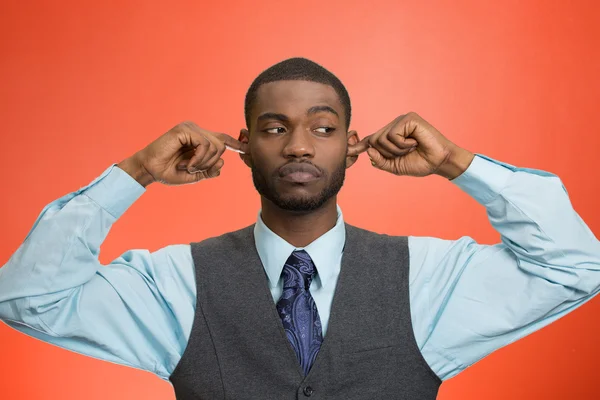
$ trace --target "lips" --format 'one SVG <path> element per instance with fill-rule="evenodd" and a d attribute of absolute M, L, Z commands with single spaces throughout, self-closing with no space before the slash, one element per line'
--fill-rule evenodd
<path fill-rule="evenodd" d="M 316 180 L 321 176 L 321 172 L 314 165 L 305 162 L 301 163 L 295 162 L 293 163 L 289 163 L 283 166 L 279 170 L 279 175 L 283 180 L 295 183 L 305 183 Z"/>

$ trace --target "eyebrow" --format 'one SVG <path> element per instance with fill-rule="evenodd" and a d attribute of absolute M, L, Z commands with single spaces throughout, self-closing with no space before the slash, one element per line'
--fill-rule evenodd
<path fill-rule="evenodd" d="M 289 122 L 289 117 L 284 114 L 268 112 L 262 114 L 257 118 L 257 122 L 260 122 L 264 120 L 277 120 L 283 122 Z M 324 105 L 319 106 L 314 106 L 308 109 L 307 115 L 315 114 L 321 112 L 327 112 L 336 115 L 339 119 L 339 115 L 332 107 Z"/>
<path fill-rule="evenodd" d="M 286 115 L 277 113 L 272 113 L 269 112 L 261 114 L 257 119 L 257 122 L 260 122 L 264 120 L 272 120 L 270 119 L 277 120 L 283 122 L 289 122 L 289 118 Z"/>
<path fill-rule="evenodd" d="M 326 112 L 331 113 L 338 117 L 339 118 L 338 114 L 332 107 L 324 105 L 320 105 L 322 106 L 314 106 L 310 108 L 307 112 L 307 115 L 315 114 L 321 112 Z"/>

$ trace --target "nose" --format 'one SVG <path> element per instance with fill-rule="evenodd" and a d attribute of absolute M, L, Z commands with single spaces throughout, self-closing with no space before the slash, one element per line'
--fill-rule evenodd
<path fill-rule="evenodd" d="M 283 154 L 285 158 L 310 158 L 314 157 L 314 146 L 312 142 L 312 135 L 310 130 L 298 127 L 288 135 L 288 140 L 283 150 Z"/>

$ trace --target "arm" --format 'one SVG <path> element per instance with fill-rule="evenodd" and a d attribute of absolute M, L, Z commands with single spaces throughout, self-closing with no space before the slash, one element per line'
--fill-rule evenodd
<path fill-rule="evenodd" d="M 153 253 L 143 250 L 131 250 L 104 267 L 98 261 L 99 249 L 112 225 L 144 191 L 143 187 L 120 168 L 112 166 L 90 185 L 50 203 L 42 212 L 24 242 L 0 271 L 0 318 L 16 329 L 35 337 L 70 350 L 101 359 L 150 371 L 166 379 L 178 361 L 186 345 L 194 310 L 195 300 L 193 266 L 188 246 L 170 246 Z"/>
<path fill-rule="evenodd" d="M 600 243 L 573 209 L 565 189 L 557 177 L 546 172 L 519 168 L 478 157 L 451 142 L 432 126 L 416 114 L 410 113 L 399 117 L 375 133 L 349 147 L 349 156 L 355 156 L 366 150 L 374 167 L 393 174 L 419 177 L 436 174 L 451 180 L 486 207 L 490 222 L 501 235 L 502 242 L 494 246 L 479 245 L 468 236 L 454 242 L 431 238 L 410 238 L 410 267 L 411 309 L 415 336 L 425 358 L 434 371 L 443 379 L 448 379 L 491 352 L 524 336 L 554 321 L 587 301 L 600 290 Z"/>
<path fill-rule="evenodd" d="M 99 249 L 111 226 L 144 191 L 144 187 L 156 181 L 172 185 L 192 183 L 219 175 L 225 144 L 243 151 L 245 145 L 225 135 L 202 130 L 191 122 L 178 125 L 136 154 L 120 163 L 118 167 L 113 166 L 91 184 L 52 203 L 45 208 L 24 242 L 0 271 L 0 318 L 13 327 L 38 338 L 87 355 L 151 371 L 167 380 L 177 363 L 186 345 L 194 313 L 195 293 L 193 266 L 189 246 L 170 246 L 153 253 L 143 250 L 129 251 L 103 268 L 98 261 Z"/>
<path fill-rule="evenodd" d="M 490 221 L 501 236 L 501 243 L 491 246 L 477 244 L 472 238 L 464 237 L 456 241 L 447 241 L 439 239 L 411 237 L 411 287 L 420 288 L 411 295 L 415 333 L 424 356 L 434 371 L 443 379 L 448 379 L 492 352 L 547 325 L 591 299 L 600 289 L 600 243 L 572 207 L 566 191 L 558 177 L 542 171 L 517 168 L 482 157 L 476 157 L 471 166 L 453 182 L 485 207 Z"/>

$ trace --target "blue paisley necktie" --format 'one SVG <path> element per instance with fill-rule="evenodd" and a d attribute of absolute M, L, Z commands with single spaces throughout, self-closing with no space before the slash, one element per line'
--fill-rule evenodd
<path fill-rule="evenodd" d="M 312 260 L 306 251 L 301 250 L 293 252 L 286 262 L 283 269 L 283 293 L 276 306 L 283 323 L 283 327 L 300 363 L 306 377 L 320 349 L 323 339 L 321 321 L 313 298 L 309 292 L 309 288 L 316 271 Z"/>

